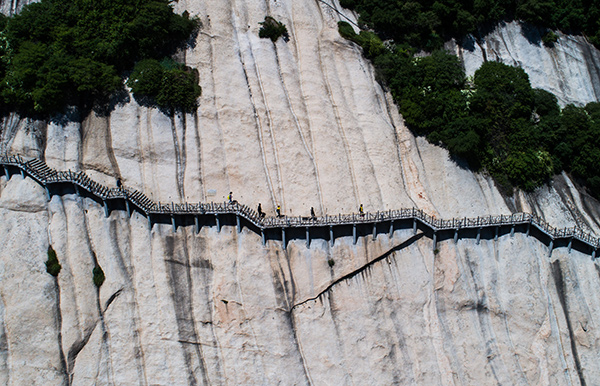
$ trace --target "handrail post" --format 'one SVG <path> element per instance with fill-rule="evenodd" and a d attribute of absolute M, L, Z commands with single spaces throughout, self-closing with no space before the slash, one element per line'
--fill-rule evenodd
<path fill-rule="evenodd" d="M 329 229 L 330 243 L 332 248 L 334 245 L 334 240 L 335 242 L 334 235 L 333 226 L 331 225 L 330 224 Z"/>
<path fill-rule="evenodd" d="M 309 248 L 310 248 L 310 227 L 308 226 L 306 226 L 306 247 Z"/>
<path fill-rule="evenodd" d="M 286 237 L 286 232 L 285 227 L 282 227 L 282 237 L 283 249 L 286 250 L 286 246 L 287 242 Z"/>
<path fill-rule="evenodd" d="M 195 226 L 195 233 L 198 234 L 200 229 L 199 222 L 199 216 L 197 215 L 194 216 Z"/>

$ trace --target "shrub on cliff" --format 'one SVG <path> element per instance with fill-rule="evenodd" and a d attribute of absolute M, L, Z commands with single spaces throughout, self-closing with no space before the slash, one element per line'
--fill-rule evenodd
<path fill-rule="evenodd" d="M 105 280 L 105 276 L 103 271 L 100 266 L 95 266 L 97 267 L 94 267 L 92 272 L 93 274 L 93 283 L 97 286 L 99 289 Z"/>
<path fill-rule="evenodd" d="M 48 258 L 46 262 L 45 263 L 46 267 L 46 271 L 50 274 L 55 277 L 58 276 L 59 273 L 62 267 L 61 266 L 58 261 L 56 253 L 52 247 L 53 246 L 49 246 L 48 249 L 47 254 Z"/>
<path fill-rule="evenodd" d="M 127 84 L 132 90 L 133 95 L 140 104 L 145 105 L 155 105 L 167 112 L 171 113 L 176 110 L 191 112 L 197 107 L 197 99 L 201 94 L 201 89 L 198 83 L 198 76 L 197 71 L 167 58 L 160 62 L 153 59 L 148 59 L 141 61 L 136 64 Z"/>
<path fill-rule="evenodd" d="M 362 47 L 365 57 L 372 59 L 376 58 L 384 52 L 385 48 L 380 38 L 374 33 L 370 31 L 362 31 L 358 34 L 355 33 L 353 27 L 347 22 L 341 20 L 338 24 L 338 30 L 341 36 L 358 44 Z"/>
<path fill-rule="evenodd" d="M 286 26 L 282 23 L 269 16 L 266 16 L 263 22 L 260 22 L 261 27 L 259 31 L 259 38 L 268 38 L 272 40 L 272 42 L 276 42 L 279 37 L 283 37 L 285 40 L 289 39 L 289 35 Z"/>
<path fill-rule="evenodd" d="M 24 7 L 21 13 L 0 22 L 0 28 L 5 24 L 0 35 L 0 50 L 3 50 L 0 85 L 0 99 L 9 110 L 15 110 L 22 114 L 47 116 L 65 111 L 68 106 L 75 106 L 87 110 L 97 103 L 106 103 L 110 95 L 122 88 L 122 80 L 135 62 L 146 59 L 157 59 L 169 55 L 187 39 L 199 23 L 186 15 L 175 15 L 168 0 L 141 0 L 134 2 L 123 0 L 42 0 Z"/>

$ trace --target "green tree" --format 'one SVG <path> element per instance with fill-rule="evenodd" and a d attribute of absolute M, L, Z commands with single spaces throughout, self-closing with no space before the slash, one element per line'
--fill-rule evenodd
<path fill-rule="evenodd" d="M 183 44 L 199 23 L 189 18 L 189 14 L 175 15 L 168 0 L 140 0 L 133 2 L 122 0 L 42 0 L 24 7 L 21 13 L 12 17 L 0 19 L 0 50 L 3 54 L 0 69 L 0 97 L 6 109 L 14 110 L 24 115 L 36 115 L 44 117 L 65 111 L 68 106 L 75 106 L 86 110 L 99 103 L 105 103 L 110 95 L 122 88 L 123 79 L 138 60 L 157 59 L 171 54 L 177 48 Z M 186 77 L 171 77 L 173 81 L 183 81 L 181 88 L 189 87 Z"/>
<path fill-rule="evenodd" d="M 197 71 L 168 59 L 163 59 L 162 63 L 152 59 L 147 59 L 136 64 L 127 84 L 132 90 L 133 95 L 140 104 L 150 106 L 154 105 L 171 114 L 175 111 L 179 111 L 192 112 L 197 106 L 197 99 L 201 94 L 201 89 L 198 83 L 198 76 Z"/>

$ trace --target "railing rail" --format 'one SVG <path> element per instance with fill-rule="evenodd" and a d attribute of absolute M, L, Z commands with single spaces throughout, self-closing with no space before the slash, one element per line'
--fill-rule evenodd
<path fill-rule="evenodd" d="M 417 208 L 406 208 L 375 212 L 329 215 L 314 217 L 300 216 L 262 217 L 254 210 L 235 201 L 219 203 L 215 202 L 203 203 L 172 203 L 154 202 L 143 193 L 134 189 L 123 187 L 107 187 L 93 180 L 85 172 L 58 171 L 51 168 L 43 161 L 35 158 L 26 160 L 21 155 L 0 155 L 0 163 L 4 168 L 15 167 L 26 173 L 43 186 L 60 183 L 69 183 L 86 190 L 99 199 L 104 201 L 108 200 L 123 199 L 138 207 L 146 216 L 159 215 L 181 216 L 216 215 L 234 215 L 242 217 L 260 229 L 302 227 L 321 227 L 380 223 L 407 219 L 420 222 L 435 232 L 440 231 L 491 227 L 507 225 L 512 226 L 527 224 L 533 225 L 553 239 L 577 239 L 595 249 L 600 248 L 600 239 L 579 227 L 555 228 L 533 213 L 516 213 L 508 215 L 492 215 L 467 218 L 439 219 Z"/>

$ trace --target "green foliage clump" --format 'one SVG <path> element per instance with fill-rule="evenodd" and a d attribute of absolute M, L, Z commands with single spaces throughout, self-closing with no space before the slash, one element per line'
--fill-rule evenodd
<path fill-rule="evenodd" d="M 266 16 L 263 22 L 260 22 L 261 27 L 259 31 L 259 38 L 268 38 L 275 42 L 280 38 L 278 37 L 283 37 L 287 41 L 289 38 L 289 34 L 286 26 L 282 23 L 269 16 Z"/>
<path fill-rule="evenodd" d="M 355 41 L 357 35 L 353 28 L 348 22 L 344 21 L 339 21 L 338 24 L 338 30 L 341 36 L 346 39 L 350 40 Z"/>
<path fill-rule="evenodd" d="M 569 172 L 587 186 L 595 197 L 600 197 L 600 103 L 592 102 L 584 107 L 566 106 L 562 111 L 557 123 L 549 134 L 548 142 L 552 155 L 558 162 L 563 169 Z"/>
<path fill-rule="evenodd" d="M 143 105 L 156 105 L 163 110 L 172 113 L 176 110 L 180 110 L 190 112 L 197 108 L 197 99 L 201 94 L 201 88 L 198 84 L 198 74 L 196 70 L 176 62 L 166 57 L 160 62 L 154 59 L 148 59 L 138 62 L 135 66 L 127 84 L 131 89 L 134 96 L 139 103 Z"/>
<path fill-rule="evenodd" d="M 93 283 L 97 286 L 99 289 L 105 280 L 105 276 L 103 271 L 100 266 L 95 266 L 97 267 L 94 267 L 92 272 L 93 274 Z"/>
<path fill-rule="evenodd" d="M 362 47 L 365 57 L 373 59 L 380 55 L 385 51 L 385 47 L 382 41 L 374 32 L 368 31 L 361 31 L 357 35 L 350 24 L 344 21 L 340 21 L 338 24 L 338 29 L 341 36 L 358 44 Z"/>
<path fill-rule="evenodd" d="M 545 33 L 542 39 L 543 44 L 548 47 L 553 47 L 556 42 L 557 42 L 559 38 L 557 34 L 550 30 L 549 31 Z"/>
<path fill-rule="evenodd" d="M 536 111 L 536 91 L 531 88 L 527 74 L 521 69 L 494 62 L 486 62 L 476 72 L 472 82 L 467 81 L 458 58 L 442 51 L 437 51 L 424 58 L 411 57 L 403 60 L 410 62 L 402 70 L 394 73 L 389 80 L 393 94 L 399 102 L 400 109 L 408 125 L 418 134 L 427 136 L 429 141 L 443 145 L 454 155 L 466 160 L 473 169 L 486 168 L 508 192 L 515 185 L 527 190 L 532 190 L 550 178 L 554 171 L 552 159 L 547 149 L 540 145 L 544 134 L 542 120 L 546 122 L 546 116 L 555 112 L 551 106 L 542 105 Z M 539 119 L 536 123 L 532 118 L 536 113 Z M 546 102 L 540 97 L 539 103 Z"/>
<path fill-rule="evenodd" d="M 16 111 L 24 115 L 46 116 L 64 112 L 69 105 L 87 110 L 96 104 L 107 103 L 109 97 L 122 87 L 122 79 L 137 61 L 168 56 L 187 39 L 197 26 L 197 21 L 189 18 L 187 13 L 181 16 L 174 14 L 169 0 L 139 0 L 135 2 L 123 0 L 42 0 L 24 7 L 20 14 L 8 18 L 0 17 L 0 51 L 2 58 L 0 69 L 0 99 L 8 111 Z"/>
<path fill-rule="evenodd" d="M 593 1 L 537 0 L 449 0 L 427 1 L 403 0 L 390 1 L 372 0 L 341 0 L 340 3 L 343 7 L 355 10 L 360 14 L 359 22 L 376 31 L 383 38 L 392 40 L 430 51 L 441 47 L 444 41 L 452 37 L 460 38 L 467 34 L 478 34 L 482 25 L 490 26 L 501 21 L 516 19 L 541 27 L 557 29 L 570 33 L 585 33 L 595 45 L 600 45 L 600 3 Z"/>
<path fill-rule="evenodd" d="M 49 246 L 48 249 L 47 253 L 48 257 L 47 261 L 45 263 L 46 267 L 46 271 L 50 274 L 55 277 L 57 277 L 62 267 L 61 266 L 58 261 L 56 253 L 52 246 Z"/>
<path fill-rule="evenodd" d="M 557 26 L 569 30 L 580 23 L 584 30 L 597 21 L 580 10 L 587 9 L 599 14 L 592 5 L 576 4 L 572 7 L 539 0 L 477 2 L 473 3 L 449 0 L 432 2 L 357 0 L 342 0 L 341 5 L 360 11 L 360 23 L 378 32 L 361 31 L 358 35 L 349 23 L 337 23 L 340 35 L 360 45 L 366 57 L 370 58 L 375 66 L 377 79 L 389 88 L 408 126 L 415 134 L 426 136 L 430 142 L 446 147 L 454 158 L 465 161 L 474 170 L 486 169 L 503 192 L 510 194 L 515 186 L 531 191 L 564 169 L 590 189 L 592 195 L 600 196 L 600 104 L 592 103 L 583 108 L 568 106 L 561 111 L 555 96 L 548 92 L 532 88 L 526 73 L 521 69 L 494 62 L 484 63 L 471 80 L 466 78 L 461 62 L 456 56 L 440 50 L 432 50 L 429 54 L 414 56 L 417 51 L 439 46 L 445 38 L 475 31 L 481 23 L 498 21 L 511 15 L 539 25 Z M 545 44 L 553 44 L 558 37 L 550 30 L 543 39 Z M 384 45 L 378 36 L 393 40 Z"/>

